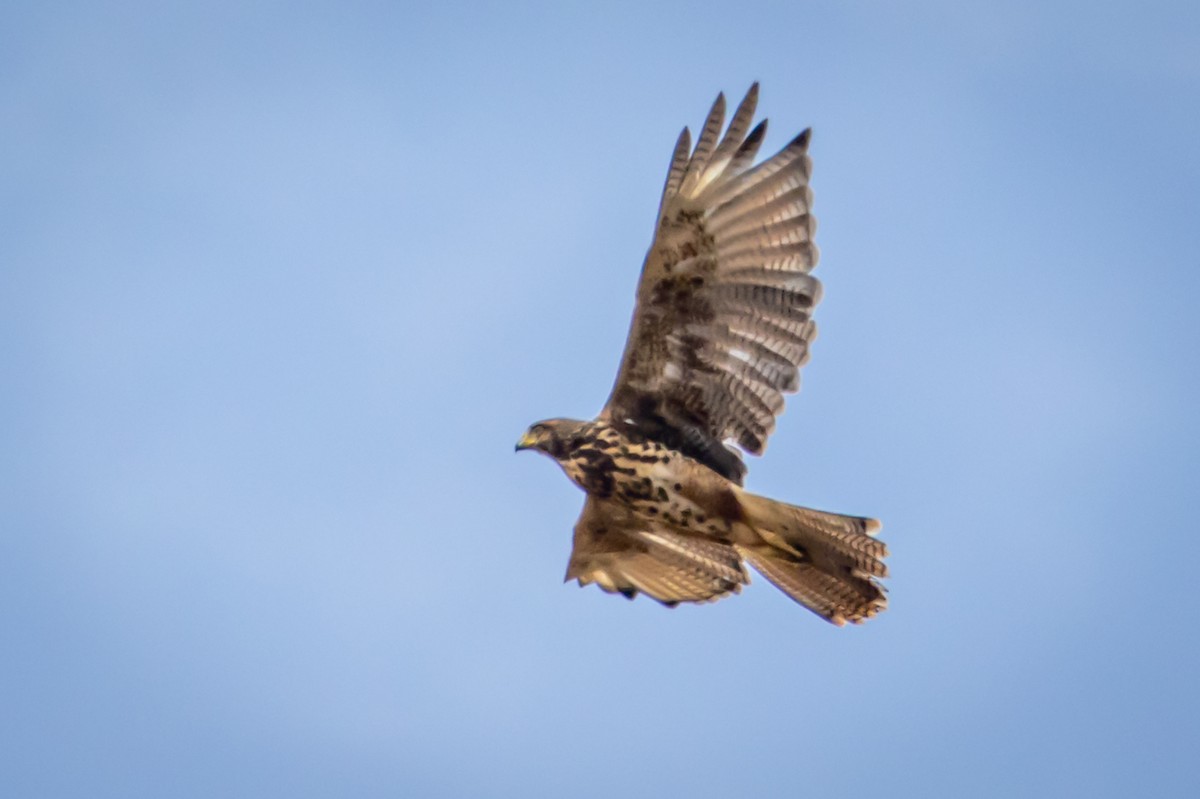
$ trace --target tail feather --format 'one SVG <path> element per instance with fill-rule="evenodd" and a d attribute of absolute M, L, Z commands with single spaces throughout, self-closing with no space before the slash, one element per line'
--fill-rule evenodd
<path fill-rule="evenodd" d="M 876 615 L 886 608 L 886 597 L 881 586 L 869 578 L 846 575 L 838 576 L 824 572 L 815 565 L 769 547 L 755 549 L 739 546 L 738 550 L 748 563 L 791 598 L 834 624 L 841 626 L 847 622 L 858 623 Z"/>
<path fill-rule="evenodd" d="M 737 550 L 756 570 L 796 601 L 839 626 L 847 621 L 858 623 L 879 613 L 886 607 L 886 593 L 876 579 L 887 576 L 887 568 L 882 559 L 888 555 L 886 544 L 873 537 L 881 527 L 877 520 L 831 513 L 789 505 L 745 492 L 740 498 L 747 522 L 763 541 L 761 545 L 740 545 Z"/>

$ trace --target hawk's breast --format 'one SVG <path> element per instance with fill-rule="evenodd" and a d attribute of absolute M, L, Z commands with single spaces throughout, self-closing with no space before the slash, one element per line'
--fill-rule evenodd
<path fill-rule="evenodd" d="M 595 423 L 591 428 L 571 441 L 563 465 L 569 477 L 589 494 L 604 499 L 612 499 L 631 509 L 640 517 L 661 522 L 676 528 L 701 533 L 718 534 L 728 532 L 731 520 L 722 512 L 727 502 L 714 503 L 711 498 L 731 491 L 726 480 L 716 473 L 657 442 L 636 440 L 624 435 L 607 423 Z"/>

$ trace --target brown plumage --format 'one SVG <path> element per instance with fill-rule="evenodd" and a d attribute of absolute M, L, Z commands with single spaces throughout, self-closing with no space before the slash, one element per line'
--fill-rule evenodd
<path fill-rule="evenodd" d="M 748 579 L 742 563 L 748 563 L 792 598 L 834 623 L 859 622 L 883 610 L 887 600 L 877 579 L 886 576 L 886 546 L 875 538 L 879 522 L 792 506 L 752 494 L 740 488 L 747 470 L 737 449 L 760 455 L 784 405 L 784 394 L 796 391 L 816 328 L 810 316 L 821 295 L 820 282 L 809 274 L 817 262 L 807 129 L 771 158 L 752 166 L 765 133 L 766 120 L 751 129 L 758 93 L 756 83 L 739 105 L 722 137 L 726 100 L 719 94 L 693 150 L 687 128 L 678 139 L 663 192 L 656 234 L 644 263 L 626 349 L 610 398 L 595 421 L 549 420 L 531 426 L 517 447 L 537 449 L 554 458 L 588 496 L 576 528 L 567 577 L 633 598 L 640 591 L 666 604 L 707 601 L 738 592 Z"/>

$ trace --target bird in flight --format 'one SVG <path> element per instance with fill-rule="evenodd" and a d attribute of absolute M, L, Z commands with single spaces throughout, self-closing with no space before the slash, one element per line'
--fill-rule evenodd
<path fill-rule="evenodd" d="M 736 593 L 749 581 L 746 563 L 797 602 L 834 624 L 860 623 L 886 608 L 886 595 L 878 580 L 887 575 L 885 544 L 876 538 L 879 521 L 795 506 L 750 493 L 741 486 L 747 470 L 738 449 L 760 456 L 788 394 L 799 389 L 799 373 L 817 331 L 811 314 L 821 295 L 821 283 L 810 274 L 817 261 L 807 129 L 771 158 L 753 164 L 766 130 L 766 119 L 752 127 L 759 87 L 753 84 L 724 131 L 725 97 L 718 94 L 694 148 L 686 127 L 676 143 L 659 208 L 655 235 L 643 265 L 627 344 L 611 395 L 594 421 L 559 418 L 533 423 L 520 439 L 516 450 L 536 450 L 554 459 L 586 495 L 565 577 L 631 598 L 641 592 L 672 608 L 680 602 L 702 603 Z"/>

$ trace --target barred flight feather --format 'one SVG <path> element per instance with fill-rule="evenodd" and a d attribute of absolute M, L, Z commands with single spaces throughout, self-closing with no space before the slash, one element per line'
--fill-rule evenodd
<path fill-rule="evenodd" d="M 765 118 L 748 134 L 745 140 L 738 148 L 725 172 L 726 178 L 732 178 L 742 174 L 751 166 L 764 140 L 769 124 Z"/>
<path fill-rule="evenodd" d="M 681 132 L 677 140 L 670 167 L 660 203 L 659 214 L 660 218 L 666 206 L 668 201 L 676 195 L 681 184 L 687 166 L 691 142 L 689 129 L 685 127 Z"/>
<path fill-rule="evenodd" d="M 739 105 L 722 140 L 713 154 L 699 182 L 700 189 L 725 176 L 733 163 L 733 159 L 744 140 L 753 118 L 756 109 L 759 89 L 758 84 L 754 83 Z"/>
<path fill-rule="evenodd" d="M 749 222 L 775 223 L 806 215 L 811 211 L 813 198 L 811 188 L 801 181 L 794 187 L 783 191 L 774 196 L 763 198 L 757 201 L 751 198 L 740 198 L 736 201 L 719 207 L 709 212 L 707 228 L 714 234 L 729 234 L 731 229 Z"/>
<path fill-rule="evenodd" d="M 709 113 L 686 170 L 679 194 L 686 197 L 694 193 L 716 145 L 718 136 L 724 123 L 725 107 L 725 95 L 720 92 Z"/>
<path fill-rule="evenodd" d="M 745 560 L 771 582 L 799 603 L 832 622 L 841 626 L 844 622 L 859 623 L 878 614 L 886 607 L 886 597 L 880 587 L 872 581 L 850 576 L 835 577 L 820 570 L 812 564 L 783 557 L 773 550 L 738 548 Z"/>
<path fill-rule="evenodd" d="M 768 191 L 772 185 L 771 179 L 778 176 L 781 181 L 793 180 L 792 174 L 797 175 L 805 183 L 811 177 L 811 160 L 806 153 L 812 130 L 805 130 L 774 156 L 742 172 L 732 179 L 712 184 L 696 199 L 710 208 L 718 207 L 744 195 L 748 198 L 754 197 L 757 191 Z M 790 169 L 791 174 L 780 174 Z"/>

